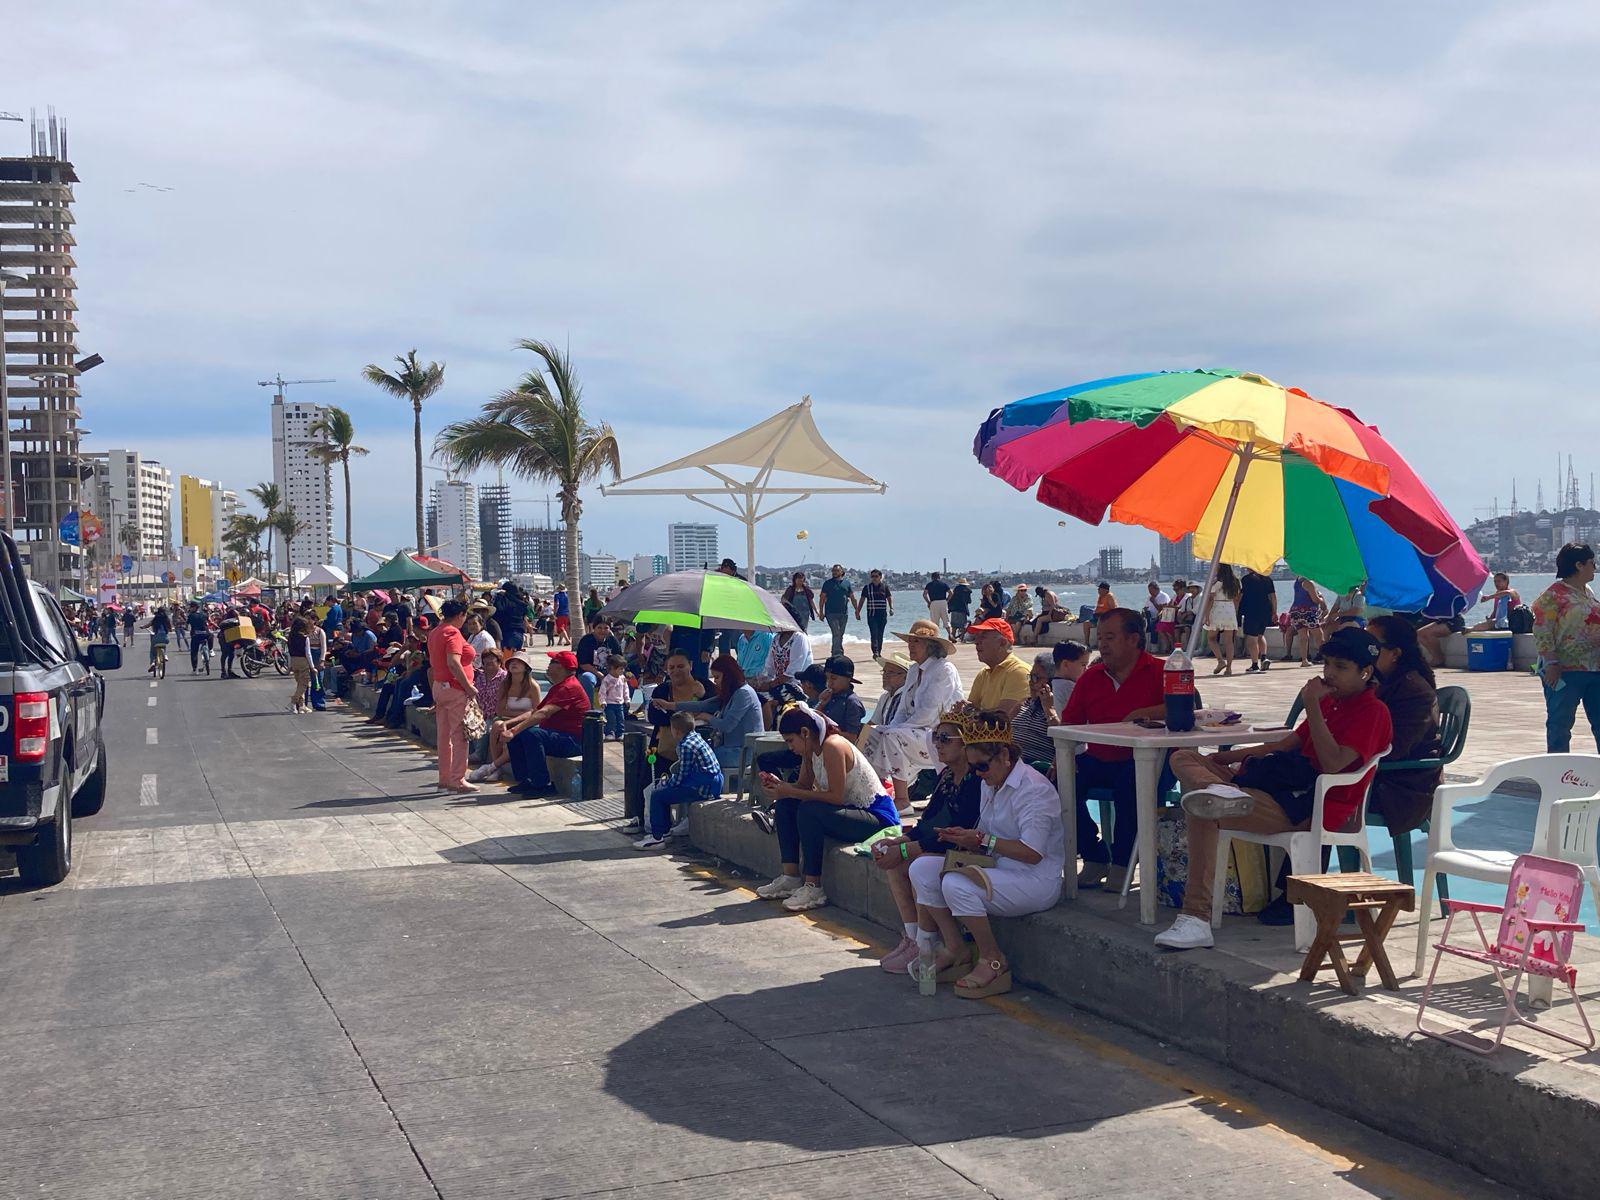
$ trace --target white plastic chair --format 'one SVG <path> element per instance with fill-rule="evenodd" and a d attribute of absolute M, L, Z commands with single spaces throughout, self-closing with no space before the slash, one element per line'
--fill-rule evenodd
<path fill-rule="evenodd" d="M 1323 870 L 1321 852 L 1324 846 L 1351 845 L 1358 850 L 1363 870 L 1371 872 L 1372 866 L 1365 825 L 1371 783 L 1380 760 L 1388 754 L 1392 747 L 1386 746 L 1358 768 L 1343 773 L 1319 775 L 1315 786 L 1313 808 L 1308 829 L 1278 834 L 1264 834 L 1219 828 L 1216 863 L 1214 868 L 1211 924 L 1220 927 L 1225 903 L 1227 863 L 1232 841 L 1237 840 L 1283 848 L 1288 854 L 1293 875 L 1321 874 Z M 1362 785 L 1360 808 L 1352 817 L 1347 831 L 1330 831 L 1323 828 L 1326 796 L 1331 789 L 1356 784 Z M 1302 952 L 1309 951 L 1316 934 L 1316 919 L 1304 905 L 1294 905 L 1295 948 Z"/>
<path fill-rule="evenodd" d="M 1420 908 L 1415 971 L 1420 976 L 1426 964 L 1436 875 L 1457 876 L 1505 886 L 1519 853 L 1511 850 L 1475 850 L 1454 847 L 1450 811 L 1461 802 L 1486 798 L 1507 781 L 1526 779 L 1538 786 L 1540 794 L 1531 851 L 1575 864 L 1582 869 L 1600 912 L 1600 875 L 1596 859 L 1596 822 L 1600 815 L 1600 755 L 1548 754 L 1508 760 L 1497 765 L 1473 783 L 1440 785 L 1435 792 Z"/>

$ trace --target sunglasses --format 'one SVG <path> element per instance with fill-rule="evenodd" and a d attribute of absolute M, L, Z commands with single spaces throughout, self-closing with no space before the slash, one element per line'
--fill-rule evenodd
<path fill-rule="evenodd" d="M 974 762 L 969 761 L 969 769 L 975 773 L 981 775 L 987 773 L 992 765 L 992 760 L 983 760 Z"/>
<path fill-rule="evenodd" d="M 959 744 L 962 740 L 959 735 L 934 735 L 933 739 L 934 743 L 941 746 Z"/>

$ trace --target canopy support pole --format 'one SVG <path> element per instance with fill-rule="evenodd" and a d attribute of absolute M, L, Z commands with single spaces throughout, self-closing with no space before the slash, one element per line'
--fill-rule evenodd
<path fill-rule="evenodd" d="M 1209 618 L 1210 595 L 1226 545 L 1230 526 L 1250 463 L 1255 456 L 1250 446 L 1242 445 L 1236 452 L 1238 460 L 1229 497 L 1224 512 L 1205 581 L 1201 593 L 1201 604 L 1196 613 L 1196 618 L 1192 627 L 1187 652 L 1192 664 L 1204 631 L 1205 619 Z"/>

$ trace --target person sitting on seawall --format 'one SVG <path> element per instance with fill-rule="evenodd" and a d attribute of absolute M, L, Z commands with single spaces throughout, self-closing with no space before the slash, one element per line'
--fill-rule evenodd
<path fill-rule="evenodd" d="M 710 688 L 693 674 L 693 660 L 688 652 L 678 649 L 668 653 L 665 662 L 666 677 L 651 690 L 652 699 L 658 697 L 678 702 L 698 701 L 706 697 Z M 671 707 L 646 703 L 644 713 L 651 726 L 650 749 L 656 754 L 655 774 L 658 779 L 667 772 L 675 755 L 675 742 L 670 733 Z"/>
<path fill-rule="evenodd" d="M 711 748 L 696 730 L 694 716 L 681 710 L 671 715 L 670 726 L 677 739 L 677 757 L 667 775 L 646 789 L 649 827 L 645 837 L 634 843 L 635 849 L 645 851 L 662 848 L 669 837 L 678 837 L 687 835 L 687 813 L 680 824 L 673 824 L 673 806 L 719 797 L 725 784 L 720 764 Z"/>
<path fill-rule="evenodd" d="M 898 712 L 911 663 L 909 657 L 902 652 L 896 651 L 885 657 L 879 656 L 882 690 L 857 740 L 864 749 L 875 729 L 894 719 Z"/>
<path fill-rule="evenodd" d="M 1491 604 L 1490 616 L 1471 627 L 1473 632 L 1498 631 L 1510 631 L 1512 627 L 1511 612 L 1522 607 L 1523 602 L 1518 591 L 1511 586 L 1510 576 L 1504 572 L 1497 572 L 1492 576 L 1496 591 L 1484 599 Z"/>
<path fill-rule="evenodd" d="M 1046 773 L 1053 769 L 1055 756 L 1053 743 L 1048 732 L 1051 725 L 1060 723 L 1052 682 L 1055 666 L 1053 655 L 1046 651 L 1035 655 L 1029 675 L 1030 694 L 1011 722 L 1013 738 L 1021 760 Z"/>
<path fill-rule="evenodd" d="M 1309 678 L 1300 690 L 1306 716 L 1293 732 L 1274 743 L 1208 755 L 1181 749 L 1171 755 L 1171 766 L 1182 788 L 1188 840 L 1189 866 L 1182 911 L 1171 927 L 1155 936 L 1155 945 L 1176 951 L 1213 946 L 1210 921 L 1218 828 L 1274 834 L 1307 829 L 1313 812 L 1315 783 L 1319 774 L 1345 772 L 1369 760 L 1393 742 L 1391 716 L 1372 686 L 1380 650 L 1378 640 L 1362 629 L 1344 628 L 1328 637 L 1323 646 L 1323 674 Z M 1331 789 L 1325 801 L 1324 822 L 1327 829 L 1342 830 L 1360 814 L 1362 782 Z"/>
<path fill-rule="evenodd" d="M 1069 700 L 1076 683 L 1090 664 L 1088 647 L 1076 642 L 1063 642 L 1055 645 L 1051 651 L 1054 667 L 1051 684 L 1056 710 L 1061 711 Z"/>
<path fill-rule="evenodd" d="M 816 709 L 837 725 L 841 724 L 828 710 L 827 701 L 839 699 L 839 695 L 829 690 L 827 673 L 823 664 L 813 664 L 800 671 L 796 678 L 805 703 Z M 792 782 L 796 779 L 801 762 L 798 756 L 787 749 L 764 752 L 756 757 L 758 773 L 771 773 Z M 852 691 L 844 694 L 845 699 L 835 706 L 835 712 L 854 717 L 854 709 L 847 701 L 853 700 L 857 707 L 861 703 Z M 756 822 L 769 833 L 773 832 L 770 820 L 764 812 L 757 811 Z"/>
<path fill-rule="evenodd" d="M 909 876 L 910 865 L 925 855 L 942 856 L 949 845 L 939 839 L 939 831 L 946 828 L 976 828 L 980 807 L 980 779 L 969 769 L 962 732 L 975 711 L 964 701 L 958 701 L 939 718 L 931 740 L 941 769 L 920 820 L 900 836 L 881 839 L 873 845 L 873 864 L 886 873 L 885 878 L 903 923 L 903 935 L 896 947 L 879 962 L 882 969 L 900 975 L 919 954 L 917 905 Z"/>
<path fill-rule="evenodd" d="M 738 770 L 745 736 L 763 731 L 760 701 L 735 659 L 729 655 L 721 655 L 710 664 L 715 694 L 702 701 L 679 702 L 662 697 L 652 699 L 651 704 L 665 711 L 707 714 L 707 724 L 716 735 L 715 756 L 724 770 Z"/>
<path fill-rule="evenodd" d="M 788 703 L 805 698 L 798 681 L 798 674 L 811 665 L 810 644 L 804 633 L 785 630 L 777 633 L 765 662 L 751 682 L 762 701 L 764 725 L 770 726 L 774 720 L 776 712 Z"/>
<path fill-rule="evenodd" d="M 798 782 L 791 784 L 768 772 L 759 779 L 767 795 L 775 798 L 774 820 L 780 847 L 782 874 L 756 891 L 761 899 L 782 900 L 789 911 L 804 911 L 828 904 L 821 882 L 822 857 L 828 837 L 855 844 L 899 822 L 892 797 L 854 741 L 844 735 L 834 723 L 806 704 L 793 704 L 781 713 L 777 727 L 789 751 L 801 759 Z"/>
<path fill-rule="evenodd" d="M 969 625 L 967 631 L 983 669 L 977 673 L 969 689 L 968 701 L 981 710 L 1000 710 L 1011 718 L 1029 695 L 1029 668 L 1013 652 L 1014 636 L 1010 625 L 1002 619 L 992 618 Z"/>
<path fill-rule="evenodd" d="M 980 780 L 980 813 L 976 829 L 942 828 L 939 839 L 953 851 L 985 856 L 982 861 L 961 865 L 950 858 L 920 857 L 908 869 L 917 904 L 919 952 L 932 954 L 940 981 L 954 981 L 957 996 L 977 999 L 1011 990 L 1011 971 L 993 933 L 991 917 L 1014 917 L 1047 910 L 1060 900 L 1065 862 L 1064 832 L 1057 789 L 1042 775 L 1022 761 L 1005 714 L 991 711 L 974 714 L 961 733 L 970 769 Z M 963 944 L 957 920 L 971 933 L 975 947 L 969 951 Z"/>
<path fill-rule="evenodd" d="M 904 641 L 910 665 L 894 716 L 870 730 L 861 745 L 883 780 L 891 783 L 898 808 L 903 816 L 910 812 L 910 785 L 923 770 L 934 768 L 939 761 L 929 737 L 941 714 L 962 697 L 959 673 L 948 657 L 955 645 L 940 634 L 939 626 L 929 619 L 919 619 L 905 632 L 892 635 Z"/>
<path fill-rule="evenodd" d="M 515 788 L 520 794 L 531 797 L 547 796 L 554 788 L 547 761 L 549 756 L 571 757 L 579 754 L 583 718 L 592 706 L 577 677 L 578 666 L 575 654 L 567 649 L 549 653 L 546 671 L 551 685 L 540 704 L 528 717 L 524 726 L 509 739 L 508 754 L 517 783 Z"/>
<path fill-rule="evenodd" d="M 1091 743 L 1079 754 L 1075 765 L 1077 839 L 1083 867 L 1076 882 L 1081 889 L 1105 886 L 1120 892 L 1136 841 L 1138 823 L 1134 766 L 1131 749 Z M 1059 724 L 1074 725 L 1115 723 L 1145 718 L 1163 718 L 1166 713 L 1162 677 L 1164 662 L 1144 649 L 1143 623 L 1139 614 L 1127 609 L 1113 609 L 1101 615 L 1095 634 L 1101 661 L 1083 671 L 1062 711 Z M 1110 789 L 1114 805 L 1113 837 L 1109 847 L 1090 814 L 1087 797 L 1092 789 Z"/>
<path fill-rule="evenodd" d="M 480 700 L 484 714 L 488 721 L 488 750 L 484 763 L 468 776 L 469 782 L 483 782 L 511 777 L 509 741 L 526 726 L 541 699 L 541 691 L 532 671 L 532 657 L 529 651 L 515 651 L 504 657 L 504 670 L 495 692 L 496 703 L 492 707 Z"/>

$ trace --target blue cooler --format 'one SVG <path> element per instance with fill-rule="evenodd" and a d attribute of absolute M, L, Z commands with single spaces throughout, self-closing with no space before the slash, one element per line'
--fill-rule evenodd
<path fill-rule="evenodd" d="M 1510 669 L 1513 635 L 1508 631 L 1487 631 L 1467 634 L 1467 670 L 1472 671 L 1504 671 Z"/>

